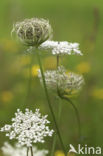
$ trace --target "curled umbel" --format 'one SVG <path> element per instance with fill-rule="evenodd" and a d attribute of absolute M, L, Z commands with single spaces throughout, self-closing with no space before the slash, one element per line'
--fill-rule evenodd
<path fill-rule="evenodd" d="M 59 95 L 64 96 L 68 96 L 69 98 L 72 97 L 79 95 L 78 94 L 81 90 L 84 84 L 84 79 L 82 75 L 71 72 L 67 72 L 65 68 L 63 66 L 59 66 L 57 70 L 46 71 L 44 74 L 45 75 L 45 79 L 48 89 L 49 89 L 53 90 L 54 94 L 56 90 L 57 91 L 59 92 Z M 41 73 L 39 70 L 38 75 L 39 77 L 41 82 L 43 82 L 42 80 Z"/>
<path fill-rule="evenodd" d="M 48 20 L 35 18 L 30 18 L 32 19 L 25 19 L 25 20 L 21 22 L 16 22 L 18 23 L 14 24 L 13 28 L 12 33 L 14 32 L 20 40 L 21 41 L 25 44 L 29 46 L 38 46 L 45 41 L 49 39 L 51 39 L 52 35 L 52 30 L 51 25 L 50 25 Z"/>

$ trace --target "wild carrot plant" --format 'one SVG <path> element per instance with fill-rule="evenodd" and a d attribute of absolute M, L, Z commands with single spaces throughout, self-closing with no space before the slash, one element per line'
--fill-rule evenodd
<path fill-rule="evenodd" d="M 56 143 L 56 137 L 58 136 L 61 147 L 64 152 L 66 156 L 67 154 L 66 148 L 62 138 L 61 134 L 55 114 L 53 109 L 48 90 L 52 90 L 58 98 L 61 104 L 61 100 L 65 100 L 69 102 L 73 107 L 75 111 L 76 116 L 78 123 L 78 128 L 79 140 L 81 136 L 81 131 L 80 118 L 78 110 L 70 98 L 76 95 L 77 95 L 82 88 L 84 81 L 83 76 L 72 72 L 67 72 L 64 66 L 60 65 L 60 59 L 61 57 L 65 57 L 65 55 L 78 55 L 82 56 L 83 55 L 81 51 L 79 49 L 79 44 L 77 43 L 72 43 L 65 41 L 53 41 L 52 39 L 53 35 L 53 31 L 51 26 L 48 20 L 35 18 L 31 18 L 33 19 L 25 19 L 24 21 L 15 23 L 13 26 L 12 35 L 15 34 L 18 39 L 26 46 L 30 48 L 28 49 L 36 52 L 37 58 L 40 70 L 38 72 L 38 76 L 44 88 L 45 93 L 47 100 L 48 106 L 50 110 L 53 121 L 53 123 L 55 127 L 55 135 L 51 152 L 50 151 L 51 156 L 54 156 L 54 154 Z M 15 152 L 19 154 L 17 156 L 21 155 L 25 155 L 28 156 L 30 152 L 32 156 L 36 156 L 36 154 L 39 156 L 44 156 L 48 153 L 44 149 L 43 151 L 39 151 L 35 148 L 34 144 L 39 143 L 43 143 L 45 142 L 44 138 L 48 136 L 52 136 L 54 131 L 54 130 L 50 130 L 50 129 L 48 125 L 50 123 L 47 119 L 47 114 L 46 116 L 42 116 L 38 109 L 36 109 L 35 113 L 26 108 L 24 114 L 19 108 L 16 113 L 14 118 L 12 118 L 12 124 L 10 125 L 5 125 L 0 131 L 5 132 L 6 132 L 6 137 L 7 135 L 10 139 L 16 139 L 20 147 L 16 147 L 15 145 L 14 149 L 10 144 L 5 144 L 3 148 L 2 148 L 5 154 L 5 148 L 7 148 L 8 154 L 13 155 Z M 51 71 L 49 70 L 44 72 L 44 67 L 43 69 L 41 58 L 41 54 L 40 52 L 44 51 L 44 50 L 51 53 L 51 55 L 54 55 L 57 59 L 57 67 L 56 69 Z M 58 121 L 60 120 L 62 105 L 58 105 L 58 111 L 59 109 L 58 117 Z M 26 146 L 27 150 L 24 150 Z M 21 149 L 22 145 L 23 147 L 21 151 Z M 11 149 L 11 154 L 10 152 Z"/>

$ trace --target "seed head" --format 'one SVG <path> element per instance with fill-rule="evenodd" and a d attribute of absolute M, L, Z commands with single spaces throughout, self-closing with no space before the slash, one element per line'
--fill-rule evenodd
<path fill-rule="evenodd" d="M 25 20 L 21 22 L 16 22 L 18 23 L 14 24 L 12 32 L 15 32 L 17 36 L 20 40 L 21 41 L 25 44 L 29 46 L 35 46 L 37 47 L 42 43 L 48 39 L 50 39 L 52 36 L 52 30 L 51 25 L 50 25 L 48 20 L 35 18 L 30 18 L 32 19 L 25 19 Z"/>

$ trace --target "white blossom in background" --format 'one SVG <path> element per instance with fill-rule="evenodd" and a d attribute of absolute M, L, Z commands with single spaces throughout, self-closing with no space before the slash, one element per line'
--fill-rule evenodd
<path fill-rule="evenodd" d="M 63 66 L 59 66 L 57 70 L 49 70 L 44 73 L 45 77 L 45 80 L 48 88 L 53 90 L 57 91 L 57 88 L 62 96 L 63 95 L 66 94 L 66 95 L 70 95 L 70 96 L 74 94 L 74 95 L 78 93 L 81 89 L 84 83 L 84 79 L 82 75 L 71 72 L 67 72 Z M 41 83 L 42 81 L 42 79 L 40 71 L 39 72 L 38 76 L 39 76 Z"/>
<path fill-rule="evenodd" d="M 26 156 L 27 150 L 27 148 L 25 147 L 19 147 L 16 143 L 14 147 L 9 144 L 10 143 L 5 142 L 3 147 L 1 149 L 4 155 L 5 156 Z M 46 156 L 48 153 L 48 151 L 43 149 L 44 150 L 38 150 L 34 145 L 33 147 L 33 152 L 35 156 Z"/>
<path fill-rule="evenodd" d="M 51 50 L 53 55 L 59 55 L 64 54 L 73 55 L 77 54 L 78 55 L 83 55 L 79 49 L 79 44 L 77 43 L 70 43 L 66 41 L 59 42 L 57 41 L 52 41 L 48 40 L 44 42 L 40 45 L 39 49 L 44 50 Z"/>
<path fill-rule="evenodd" d="M 1 129 L 0 131 L 2 132 L 6 132 L 6 136 L 8 136 L 10 140 L 11 139 L 17 139 L 19 144 L 22 145 L 26 145 L 28 147 L 32 146 L 33 143 L 38 143 L 36 142 L 44 143 L 44 138 L 47 136 L 52 136 L 52 135 L 54 131 L 49 129 L 48 123 L 49 125 L 50 121 L 47 120 L 47 115 L 43 116 L 41 114 L 39 111 L 39 109 L 36 109 L 35 113 L 34 113 L 30 110 L 29 109 L 25 109 L 25 113 L 23 113 L 19 108 L 15 114 L 15 116 L 16 117 L 12 118 L 12 124 L 10 125 L 6 125 L 2 128 Z"/>

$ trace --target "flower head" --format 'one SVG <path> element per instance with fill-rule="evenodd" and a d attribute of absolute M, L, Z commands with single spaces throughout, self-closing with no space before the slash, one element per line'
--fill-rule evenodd
<path fill-rule="evenodd" d="M 27 149 L 25 148 L 27 147 L 19 147 L 18 144 L 15 144 L 14 148 L 13 146 L 12 146 L 7 142 L 5 142 L 3 148 L 2 146 L 2 151 L 5 156 L 26 156 Z M 43 149 L 44 150 L 38 150 L 34 145 L 33 148 L 33 152 L 35 155 L 36 156 L 46 156 L 48 153 L 48 151 Z"/>
<path fill-rule="evenodd" d="M 63 153 L 64 152 L 59 150 L 55 152 L 55 156 L 65 156 L 65 154 Z"/>
<path fill-rule="evenodd" d="M 87 73 L 90 72 L 91 68 L 91 66 L 89 62 L 83 62 L 79 63 L 76 67 L 76 70 L 81 74 Z"/>
<path fill-rule="evenodd" d="M 3 91 L 1 94 L 1 98 L 3 102 L 9 102 L 13 99 L 13 95 L 11 91 Z"/>
<path fill-rule="evenodd" d="M 103 88 L 93 88 L 90 93 L 91 96 L 97 99 L 102 100 L 103 100 Z"/>
<path fill-rule="evenodd" d="M 82 75 L 76 74 L 72 72 L 68 72 L 68 74 L 63 66 L 59 66 L 57 70 L 53 70 L 49 71 L 49 70 L 45 72 L 45 77 L 46 83 L 49 89 L 55 90 L 56 91 L 60 91 L 58 92 L 62 95 L 65 95 L 72 96 L 77 94 L 81 89 L 84 83 L 84 80 Z M 39 77 L 42 83 L 41 74 L 39 70 L 39 72 Z"/>
<path fill-rule="evenodd" d="M 39 66 L 37 65 L 33 65 L 32 68 L 32 76 L 34 77 L 38 76 L 38 74 Z"/>
<path fill-rule="evenodd" d="M 40 47 L 40 49 L 51 50 L 53 55 L 59 55 L 63 54 L 74 55 L 74 54 L 83 55 L 79 49 L 79 44 L 77 43 L 70 43 L 66 41 L 59 42 L 57 41 L 50 41 L 48 40 L 46 41 L 40 45 L 39 49 Z"/>
<path fill-rule="evenodd" d="M 42 43 L 48 39 L 50 39 L 52 35 L 52 30 L 51 25 L 50 25 L 48 20 L 35 18 L 30 18 L 32 19 L 25 19 L 25 20 L 21 22 L 16 22 L 18 23 L 14 24 L 12 32 L 15 32 L 18 38 L 25 44 L 29 46 L 38 46 Z"/>
<path fill-rule="evenodd" d="M 0 131 L 2 132 L 6 132 L 6 136 L 7 136 L 11 139 L 17 139 L 19 144 L 28 146 L 28 147 L 32 146 L 33 143 L 38 143 L 36 142 L 44 143 L 44 138 L 47 136 L 52 136 L 53 132 L 53 130 L 50 130 L 48 126 L 49 122 L 50 123 L 47 119 L 47 115 L 43 116 L 41 114 L 37 108 L 34 114 L 31 110 L 27 109 L 25 111 L 25 113 L 24 113 L 18 109 L 17 112 L 16 114 L 15 112 L 15 116 L 16 117 L 12 118 L 12 124 L 10 125 L 5 125 L 3 128 L 2 127 Z"/>

